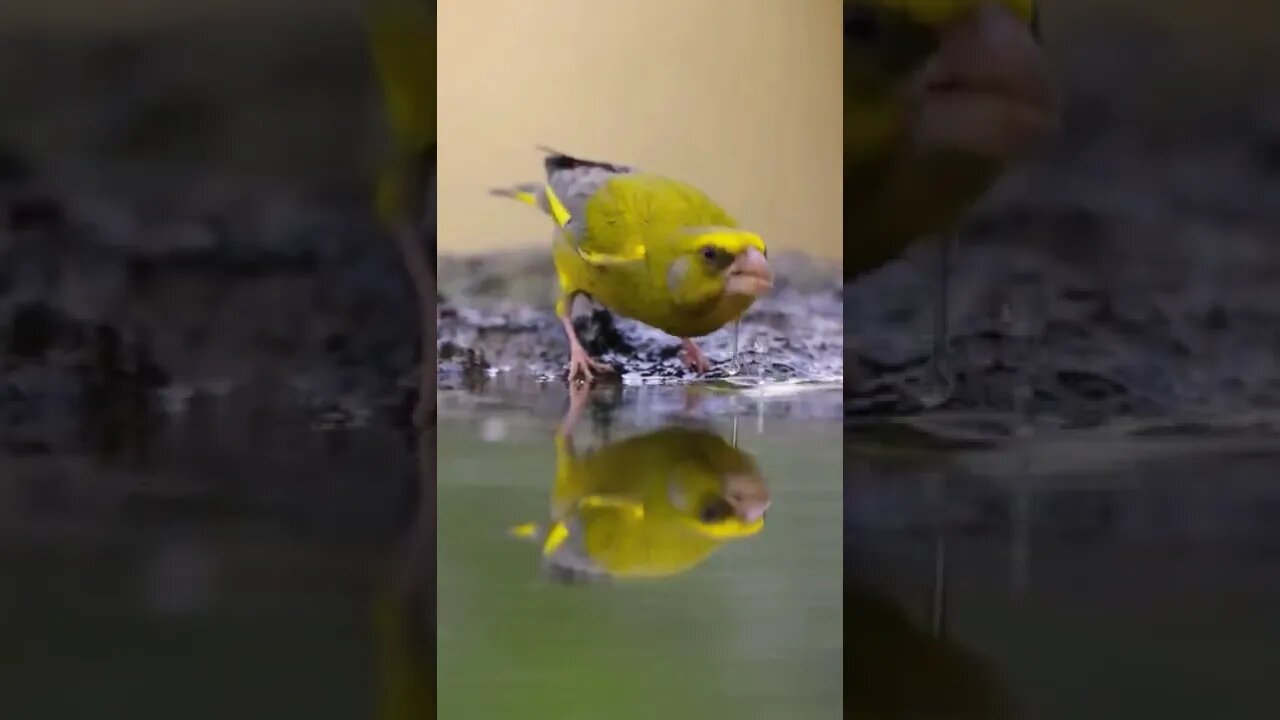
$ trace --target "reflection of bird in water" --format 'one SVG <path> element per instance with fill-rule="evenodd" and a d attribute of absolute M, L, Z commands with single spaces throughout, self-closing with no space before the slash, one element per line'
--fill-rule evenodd
<path fill-rule="evenodd" d="M 554 577 L 566 581 L 604 577 L 649 578 L 680 574 L 700 564 L 724 543 L 754 535 L 762 529 L 771 495 L 753 458 L 708 429 L 673 426 L 607 444 L 591 452 L 578 453 L 571 434 L 587 400 L 588 387 L 572 383 L 569 410 L 556 436 L 557 472 L 552 492 L 550 525 L 543 531 L 534 524 L 517 527 L 513 533 L 542 541 L 543 558 Z"/>
<path fill-rule="evenodd" d="M 1058 119 L 1057 100 L 1042 51 L 1034 0 L 846 0 L 844 24 L 844 156 L 845 278 L 847 282 L 890 261 L 917 240 L 953 233 L 963 214 L 1009 166 L 1053 129 Z M 947 243 L 943 245 L 938 302 L 935 356 L 945 349 Z"/>
<path fill-rule="evenodd" d="M 435 518 L 436 476 L 435 427 L 429 426 L 417 431 L 417 502 L 409 531 L 394 555 L 390 570 L 377 586 L 373 603 L 374 627 L 379 666 L 378 717 L 384 720 L 408 720 L 434 716 L 436 703 L 435 682 L 436 615 L 435 610 L 436 591 L 435 587 L 436 527 Z"/>
<path fill-rule="evenodd" d="M 917 625 L 905 609 L 883 596 L 856 585 L 846 574 L 844 597 L 845 636 L 851 640 L 846 646 L 844 658 L 844 717 L 882 720 L 932 717 L 971 720 L 991 720 L 1013 716 L 1010 700 L 992 672 L 980 659 L 956 643 Z"/>
<path fill-rule="evenodd" d="M 386 112 L 393 136 L 393 153 L 378 179 L 375 202 L 379 219 L 395 239 L 416 292 L 421 322 L 421 365 L 415 423 L 421 425 L 434 407 L 436 295 L 435 186 L 436 147 L 435 140 L 436 13 L 434 0 L 369 0 L 366 4 L 366 22 L 374 65 L 381 85 Z"/>
<path fill-rule="evenodd" d="M 867 497 L 854 485 L 866 470 L 852 457 L 846 456 L 845 470 L 844 591 L 845 649 L 844 658 L 845 718 L 884 720 L 931 717 L 982 720 L 1013 717 L 1011 700 L 992 669 L 978 656 L 948 636 L 947 600 L 946 515 L 941 503 L 937 509 L 933 575 L 925 618 L 910 610 L 880 588 L 895 586 L 894 576 L 902 571 L 901 557 L 877 547 L 875 532 L 865 533 L 857 520 L 859 499 Z M 944 475 L 938 472 L 935 496 L 945 498 Z"/>
<path fill-rule="evenodd" d="M 569 380 L 580 375 L 589 381 L 595 372 L 611 372 L 611 366 L 588 355 L 571 322 L 572 305 L 578 295 L 589 296 L 613 311 L 681 338 L 684 363 L 698 372 L 706 372 L 711 364 L 691 338 L 704 336 L 740 318 L 759 296 L 773 287 L 765 242 L 756 234 L 740 228 L 734 219 L 698 189 L 686 183 L 630 167 L 581 159 L 547 150 L 545 183 L 532 183 L 492 191 L 540 208 L 554 219 L 557 229 L 552 251 L 561 290 L 556 307 L 570 344 Z"/>

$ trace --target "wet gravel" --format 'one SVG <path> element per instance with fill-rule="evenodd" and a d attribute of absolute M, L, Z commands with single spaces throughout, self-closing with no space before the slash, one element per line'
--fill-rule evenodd
<path fill-rule="evenodd" d="M 1248 122 L 1183 149 L 1153 146 L 1142 138 L 1102 132 L 1018 172 L 978 209 L 962 232 L 952 265 L 949 309 L 952 394 L 939 409 L 1012 411 L 1065 418 L 1077 423 L 1102 422 L 1120 416 L 1158 417 L 1185 412 L 1229 413 L 1280 407 L 1280 245 L 1280 173 L 1258 153 L 1277 132 Z M 851 351 L 851 415 L 917 413 L 935 386 L 929 356 L 939 250 L 936 245 L 917 248 L 911 256 L 846 288 L 847 342 Z"/>
<path fill-rule="evenodd" d="M 840 381 L 843 367 L 843 315 L 838 266 L 804 256 L 784 254 L 773 261 L 783 279 L 772 295 L 757 302 L 736 329 L 731 325 L 697 341 L 714 365 L 708 373 L 697 377 L 677 358 L 678 339 L 580 300 L 575 325 L 587 350 L 613 366 L 616 372 L 599 380 L 627 385 L 675 384 L 733 379 L 756 382 L 806 380 Z M 441 276 L 444 296 L 439 327 L 440 387 L 461 388 L 487 374 L 508 373 L 531 376 L 544 381 L 564 381 L 569 348 L 563 329 L 550 310 L 554 293 L 552 267 L 544 252 L 507 253 L 484 261 L 443 260 Z"/>

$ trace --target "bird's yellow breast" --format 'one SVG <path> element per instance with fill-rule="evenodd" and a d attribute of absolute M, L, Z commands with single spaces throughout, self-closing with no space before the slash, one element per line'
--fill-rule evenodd
<path fill-rule="evenodd" d="M 751 305 L 753 299 L 744 297 L 720 297 L 702 306 L 680 305 L 674 301 L 667 284 L 667 264 L 651 256 L 641 260 L 615 263 L 592 263 L 583 258 L 563 232 L 557 232 L 553 245 L 553 256 L 562 292 L 562 299 L 574 292 L 585 293 L 615 313 L 638 321 L 680 338 L 702 337 L 739 318 Z M 557 313 L 564 314 L 571 309 L 562 305 L 557 307 Z"/>

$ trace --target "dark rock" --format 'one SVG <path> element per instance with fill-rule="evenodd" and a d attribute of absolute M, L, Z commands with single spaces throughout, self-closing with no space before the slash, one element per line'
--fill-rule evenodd
<path fill-rule="evenodd" d="M 5 349 L 10 356 L 26 360 L 41 360 L 55 343 L 62 330 L 64 323 L 60 314 L 47 304 L 42 302 L 30 302 L 17 306 L 12 315 Z"/>
<path fill-rule="evenodd" d="M 35 171 L 31 162 L 12 148 L 0 143 L 0 187 L 7 185 L 20 185 L 34 179 Z"/>
<path fill-rule="evenodd" d="M 42 195 L 34 195 L 20 198 L 12 202 L 8 210 L 8 226 L 13 233 L 39 232 L 56 232 L 64 228 L 66 220 L 66 214 L 63 204 L 54 198 Z"/>

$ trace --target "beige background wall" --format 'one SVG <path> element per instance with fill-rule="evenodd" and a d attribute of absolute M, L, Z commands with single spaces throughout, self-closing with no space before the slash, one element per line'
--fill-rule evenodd
<path fill-rule="evenodd" d="M 441 252 L 473 252 L 548 242 L 549 222 L 532 208 L 486 195 L 491 186 L 542 179 L 542 156 L 533 146 L 541 144 L 589 158 L 628 163 L 695 183 L 776 248 L 802 249 L 835 258 L 841 256 L 841 100 L 842 67 L 841 0 L 651 0 L 627 2 L 588 0 L 470 0 L 439 5 L 439 233 Z"/>

